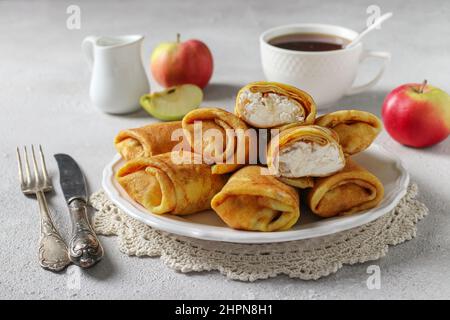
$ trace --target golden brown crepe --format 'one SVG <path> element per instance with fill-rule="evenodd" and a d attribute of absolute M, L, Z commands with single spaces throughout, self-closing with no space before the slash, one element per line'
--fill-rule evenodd
<path fill-rule="evenodd" d="M 211 202 L 211 206 L 215 211 L 228 226 L 236 229 L 260 231 L 277 231 L 286 230 L 292 227 L 297 221 L 300 215 L 299 198 L 296 189 L 284 184 L 274 177 L 269 175 L 262 175 L 261 170 L 265 168 L 258 166 L 247 166 L 234 173 L 224 187 L 219 193 L 215 195 Z"/>
<path fill-rule="evenodd" d="M 237 94 L 235 108 L 235 113 L 249 125 L 258 128 L 272 128 L 281 126 L 290 123 L 312 124 L 316 116 L 316 106 L 314 101 L 309 94 L 299 89 L 289 85 L 273 82 L 254 82 L 243 87 Z"/>
<path fill-rule="evenodd" d="M 314 185 L 314 178 L 312 177 L 289 178 L 284 177 L 278 177 L 278 179 L 284 183 L 297 188 L 302 189 L 312 188 Z"/>
<path fill-rule="evenodd" d="M 175 121 L 173 122 L 157 123 L 137 128 L 123 130 L 119 132 L 115 139 L 115 146 L 117 150 L 125 160 L 130 160 L 139 157 L 147 157 L 172 151 L 173 147 L 180 142 L 178 141 L 172 141 L 171 136 L 174 131 L 182 128 L 181 121 Z"/>
<path fill-rule="evenodd" d="M 316 120 L 315 124 L 333 129 L 339 136 L 340 143 L 346 156 L 352 155 L 362 151 L 369 147 L 370 145 L 381 131 L 382 127 L 382 124 L 378 117 L 368 112 L 356 110 L 342 110 L 323 115 Z"/>
<path fill-rule="evenodd" d="M 194 162 L 182 164 L 177 164 L 178 159 L 173 160 L 172 157 L 175 153 L 170 152 L 146 158 L 138 158 L 128 161 L 124 166 L 120 168 L 116 175 L 116 179 L 125 190 L 129 196 L 153 213 L 158 214 L 164 214 L 168 213 L 176 215 L 185 215 L 205 210 L 210 208 L 210 201 L 215 194 L 220 191 L 226 182 L 228 177 L 227 175 L 212 175 L 209 165 L 203 164 L 195 164 Z M 194 159 L 195 155 L 186 152 L 187 159 Z"/>
<path fill-rule="evenodd" d="M 342 169 L 345 165 L 345 158 L 336 133 L 326 128 L 313 125 L 300 125 L 296 126 L 290 126 L 275 136 L 269 145 L 267 153 L 267 164 L 272 173 L 280 178 L 284 182 L 290 185 L 302 188 L 312 187 L 313 182 L 311 177 L 318 177 L 330 175 Z"/>
<path fill-rule="evenodd" d="M 182 121 L 182 128 L 187 131 L 185 135 L 188 140 L 193 152 L 203 155 L 203 161 L 212 165 L 211 169 L 214 174 L 223 174 L 231 172 L 241 167 L 247 162 L 249 149 L 249 139 L 244 134 L 248 128 L 245 122 L 240 119 L 234 114 L 222 109 L 216 108 L 200 108 L 192 111 L 185 115 Z M 201 123 L 201 131 L 195 133 L 195 122 Z M 217 136 L 212 133 L 217 133 Z"/>
<path fill-rule="evenodd" d="M 309 192 L 307 196 L 307 201 L 309 206 L 314 213 L 322 217 L 328 217 L 351 214 L 375 207 L 380 203 L 383 198 L 384 192 L 383 186 L 379 179 L 367 170 L 357 164 L 352 159 L 347 159 L 347 164 L 343 170 L 331 176 L 316 179 L 314 186 Z"/>

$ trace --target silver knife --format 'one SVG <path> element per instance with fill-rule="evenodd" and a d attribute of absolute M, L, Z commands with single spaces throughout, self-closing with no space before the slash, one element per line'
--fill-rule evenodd
<path fill-rule="evenodd" d="M 60 176 L 60 182 L 63 193 L 69 209 L 72 223 L 72 234 L 69 246 L 69 258 L 75 264 L 83 268 L 89 268 L 102 259 L 104 252 L 102 247 L 98 239 L 89 222 L 87 215 L 87 189 L 84 177 L 80 168 L 73 158 L 66 154 L 56 154 L 55 157 L 59 168 Z"/>

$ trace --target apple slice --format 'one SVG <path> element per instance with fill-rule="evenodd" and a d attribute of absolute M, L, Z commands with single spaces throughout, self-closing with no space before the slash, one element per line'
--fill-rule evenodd
<path fill-rule="evenodd" d="M 152 116 L 161 120 L 168 121 L 181 120 L 184 116 L 186 114 L 200 105 L 203 99 L 203 92 L 198 86 L 191 84 L 185 84 L 183 85 L 171 87 L 163 91 L 144 95 L 140 99 L 141 106 Z"/>

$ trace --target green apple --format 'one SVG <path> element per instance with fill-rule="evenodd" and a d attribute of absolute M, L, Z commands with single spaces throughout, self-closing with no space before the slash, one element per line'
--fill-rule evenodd
<path fill-rule="evenodd" d="M 186 114 L 200 105 L 203 99 L 203 93 L 199 86 L 191 84 L 182 85 L 171 87 L 163 91 L 144 95 L 140 99 L 141 106 L 152 116 L 161 120 L 168 121 L 180 120 Z"/>

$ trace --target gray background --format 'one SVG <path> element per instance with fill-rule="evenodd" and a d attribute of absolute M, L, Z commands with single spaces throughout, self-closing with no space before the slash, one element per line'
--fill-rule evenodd
<path fill-rule="evenodd" d="M 413 180 L 420 185 L 420 198 L 430 208 L 430 215 L 419 224 L 417 236 L 414 240 L 390 249 L 387 257 L 375 262 L 381 269 L 381 290 L 368 290 L 366 286 L 366 270 L 370 263 L 345 267 L 336 274 L 320 280 L 305 282 L 282 277 L 254 283 L 242 283 L 229 280 L 217 273 L 183 274 L 174 272 L 156 258 L 131 258 L 119 253 L 114 238 L 102 238 L 107 253 L 104 261 L 94 268 L 80 274 L 80 289 L 75 289 L 71 279 L 76 279 L 77 269 L 72 266 L 66 273 L 56 274 L 44 271 L 37 265 L 38 214 L 35 200 L 24 197 L 19 190 L 14 152 L 17 145 L 40 143 L 44 145 L 53 179 L 57 183 L 56 165 L 50 155 L 65 151 L 75 157 L 85 171 L 92 192 L 99 189 L 103 167 L 115 153 L 112 142 L 119 129 L 147 124 L 152 119 L 142 112 L 125 116 L 105 115 L 92 107 L 88 97 L 90 74 L 80 51 L 80 44 L 85 35 L 145 34 L 143 58 L 147 67 L 151 50 L 159 42 L 174 39 L 176 32 L 181 32 L 183 39 L 198 38 L 209 44 L 215 59 L 215 70 L 212 82 L 205 92 L 205 104 L 232 109 L 234 96 L 238 88 L 248 82 L 263 78 L 259 58 L 258 35 L 267 28 L 288 23 L 315 22 L 343 25 L 359 31 L 365 25 L 367 5 L 378 4 L 383 12 L 394 11 L 394 16 L 382 29 L 365 38 L 366 48 L 391 51 L 393 59 L 380 83 L 369 92 L 344 99 L 334 107 L 353 107 L 379 113 L 384 96 L 395 87 L 406 82 L 421 82 L 425 77 L 432 84 L 450 92 L 450 2 L 444 1 L 318 1 L 126 1 L 14 1 L 0 2 L 0 225 L 0 298 L 7 298 L 220 298 L 277 298 L 281 299 L 324 298 L 450 298 L 450 238 L 450 139 L 432 148 L 416 150 L 400 146 L 383 133 L 377 141 L 404 160 Z M 58 226 L 66 236 L 69 223 L 59 187 L 50 199 Z M 80 30 L 67 30 L 66 25 L 66 7 L 71 4 L 79 4 L 82 13 Z M 368 79 L 376 64 L 369 63 L 362 70 L 361 80 Z M 151 79 L 152 90 L 159 88 Z"/>

